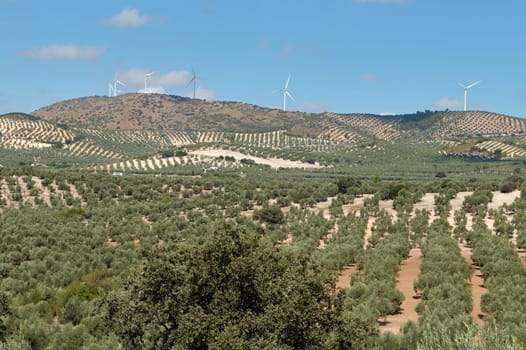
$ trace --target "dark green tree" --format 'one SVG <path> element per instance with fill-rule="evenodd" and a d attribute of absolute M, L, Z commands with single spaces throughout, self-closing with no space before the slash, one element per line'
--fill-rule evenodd
<path fill-rule="evenodd" d="M 253 345 L 259 348 L 307 349 L 322 348 L 328 336 L 331 325 L 331 297 L 334 291 L 333 282 L 308 258 L 261 243 L 260 237 L 242 227 L 222 221 L 211 228 L 209 241 L 201 247 L 189 246 L 180 246 L 175 253 L 158 252 L 149 257 L 147 262 L 128 277 L 121 292 L 111 295 L 108 299 L 108 318 L 124 346 L 131 349 L 203 349 L 228 347 L 235 348 L 249 348 Z"/>

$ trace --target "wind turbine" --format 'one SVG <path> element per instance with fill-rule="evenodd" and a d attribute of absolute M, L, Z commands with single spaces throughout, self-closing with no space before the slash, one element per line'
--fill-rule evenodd
<path fill-rule="evenodd" d="M 293 97 L 288 90 L 288 86 L 290 81 L 291 76 L 289 74 L 289 76 L 283 89 L 281 89 L 274 92 L 282 92 L 283 94 L 283 111 L 286 111 L 286 102 L 287 96 L 295 102 L 297 101 Z"/>
<path fill-rule="evenodd" d="M 118 90 L 118 85 L 125 86 L 127 85 L 117 79 L 117 75 L 116 73 L 115 78 L 113 81 L 113 95 L 114 97 L 118 95 L 119 91 L 120 92 L 122 91 Z"/>
<path fill-rule="evenodd" d="M 467 96 L 468 90 L 477 85 L 481 82 L 480 80 L 478 81 L 473 83 L 466 86 L 460 83 L 457 84 L 464 89 L 464 111 L 468 110 L 467 109 Z"/>
<path fill-rule="evenodd" d="M 144 93 L 147 93 L 148 89 L 147 91 L 147 86 L 148 78 L 156 72 L 153 72 L 152 70 L 152 72 L 145 74 L 145 82 Z"/>
<path fill-rule="evenodd" d="M 190 81 L 188 82 L 187 87 L 191 85 L 193 82 L 193 99 L 197 98 L 196 97 L 196 85 L 198 77 L 197 77 L 194 69 L 192 67 L 192 77 Z"/>

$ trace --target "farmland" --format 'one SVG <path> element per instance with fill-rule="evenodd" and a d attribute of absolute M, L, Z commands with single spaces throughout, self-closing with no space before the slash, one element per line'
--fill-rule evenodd
<path fill-rule="evenodd" d="M 324 298 L 335 306 L 330 312 L 342 322 L 328 324 L 322 332 L 365 347 L 401 344 L 406 348 L 413 348 L 433 337 L 461 337 L 472 332 L 485 336 L 497 329 L 499 337 L 523 345 L 525 340 L 520 298 L 516 295 L 525 272 L 521 265 L 522 249 L 526 247 L 523 225 L 524 205 L 517 179 L 502 194 L 499 181 L 480 180 L 476 182 L 441 180 L 413 183 L 367 180 L 363 181 L 341 176 L 312 178 L 306 170 L 296 170 L 292 179 L 287 171 L 244 169 L 244 176 L 224 176 L 220 173 L 208 173 L 201 176 L 112 176 L 105 173 L 63 172 L 25 168 L 17 170 L 3 169 L 0 178 L 2 243 L 2 294 L 9 312 L 3 315 L 6 340 L 12 344 L 38 344 L 42 347 L 51 347 L 73 337 L 82 346 L 113 347 L 130 339 L 126 324 L 118 323 L 130 310 L 120 308 L 100 309 L 101 303 L 112 303 L 132 297 L 127 288 L 144 288 L 143 283 L 132 276 L 134 269 L 148 268 L 153 253 L 163 260 L 169 251 L 210 246 L 218 233 L 210 232 L 210 227 L 246 231 L 242 236 L 257 238 L 259 249 L 273 249 L 279 255 L 310 260 L 303 268 L 318 269 L 318 282 L 328 288 Z M 504 271 L 520 284 L 503 290 L 494 287 L 504 282 L 500 277 Z M 471 284 L 473 274 L 480 274 L 486 288 L 481 297 Z M 370 334 L 365 338 L 357 338 L 345 327 L 362 327 Z M 319 339 L 305 339 L 326 347 L 332 338 L 320 335 Z M 497 267 L 505 261 L 515 265 L 502 271 Z M 484 246 L 503 254 L 488 256 Z M 313 317 L 321 317 L 325 311 L 319 309 Z M 514 310 L 513 322 L 505 310 Z M 518 303 L 508 305 L 512 294 Z M 137 321 L 149 328 L 148 320 Z"/>
<path fill-rule="evenodd" d="M 201 101 L 168 96 L 128 94 L 117 98 L 89 98 L 64 102 L 35 111 L 34 115 L 14 113 L 0 116 L 0 244 L 2 248 L 0 263 L 0 345 L 17 349 L 207 348 L 328 349 L 424 349 L 461 347 L 467 349 L 505 348 L 522 349 L 526 344 L 526 302 L 522 292 L 526 286 L 526 198 L 524 121 L 490 112 L 429 112 L 387 117 L 364 114 L 312 114 L 271 110 L 245 104 Z"/>

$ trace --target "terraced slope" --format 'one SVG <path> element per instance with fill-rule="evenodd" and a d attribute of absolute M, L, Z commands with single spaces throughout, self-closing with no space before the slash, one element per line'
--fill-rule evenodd
<path fill-rule="evenodd" d="M 201 138 L 205 134 L 195 134 L 197 138 L 193 142 L 225 142 L 225 133 L 271 133 L 283 130 L 289 136 L 314 139 L 320 138 L 346 144 L 362 144 L 374 140 L 414 142 L 428 142 L 442 144 L 447 141 L 482 137 L 496 137 L 526 135 L 526 122 L 521 119 L 494 113 L 477 111 L 459 112 L 436 112 L 428 111 L 396 116 L 383 116 L 368 114 L 337 114 L 333 113 L 313 114 L 298 112 L 286 112 L 276 109 L 270 109 L 244 103 L 197 100 L 175 96 L 156 94 L 127 94 L 116 97 L 88 97 L 61 102 L 34 111 L 34 115 L 46 120 L 80 128 L 112 130 L 173 130 L 198 133 L 217 132 L 208 139 Z"/>
<path fill-rule="evenodd" d="M 28 115 L 17 113 L 0 116 L 0 147 L 17 150 L 24 149 L 39 149 L 52 147 L 54 144 L 72 142 L 75 136 L 73 132 L 46 121 Z"/>
<path fill-rule="evenodd" d="M 484 141 L 476 145 L 477 148 L 494 154 L 496 150 L 501 150 L 503 158 L 526 157 L 526 149 L 516 146 L 497 141 Z"/>
<path fill-rule="evenodd" d="M 354 134 L 368 135 L 378 139 L 389 141 L 393 141 L 397 140 L 402 136 L 398 125 L 401 119 L 398 117 L 386 117 L 374 115 L 362 114 L 343 114 L 327 113 L 328 122 L 339 126 L 340 133 L 344 130 L 354 130 Z"/>
<path fill-rule="evenodd" d="M 516 118 L 494 113 L 478 111 L 470 111 L 466 112 L 450 112 L 444 113 L 442 119 L 435 125 L 428 130 L 429 136 L 433 139 L 445 139 L 453 137 L 470 137 L 485 136 L 483 137 L 521 135 L 526 133 L 526 122 L 522 119 Z"/>

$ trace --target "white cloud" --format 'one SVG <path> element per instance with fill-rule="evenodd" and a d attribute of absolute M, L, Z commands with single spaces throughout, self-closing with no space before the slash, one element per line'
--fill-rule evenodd
<path fill-rule="evenodd" d="M 384 111 L 386 112 L 382 112 L 378 115 L 383 116 L 393 116 L 397 115 L 397 113 L 395 112 Z"/>
<path fill-rule="evenodd" d="M 304 102 L 299 106 L 299 110 L 306 112 L 313 113 L 320 113 L 329 111 L 330 109 L 328 105 L 312 102 L 306 101 L 308 102 Z"/>
<path fill-rule="evenodd" d="M 107 50 L 105 48 L 93 46 L 63 45 L 52 45 L 50 46 L 45 46 L 28 49 L 17 53 L 19 56 L 42 59 L 58 59 L 81 60 L 97 61 Z"/>
<path fill-rule="evenodd" d="M 448 97 L 444 97 L 435 102 L 434 106 L 437 108 L 444 109 L 451 109 L 463 106 L 463 102 L 457 99 L 449 99 Z"/>
<path fill-rule="evenodd" d="M 218 99 L 218 96 L 215 91 L 205 88 L 201 87 L 197 87 L 196 90 L 196 98 L 210 101 L 214 101 Z M 193 90 L 190 91 L 185 93 L 181 96 L 188 97 L 193 97 Z"/>
<path fill-rule="evenodd" d="M 133 68 L 125 72 L 118 73 L 118 79 L 125 83 L 129 87 L 138 89 L 139 92 L 144 92 L 145 75 L 153 71 L 154 73 L 148 77 L 148 92 L 153 93 L 165 93 L 166 89 L 170 88 L 186 86 L 190 81 L 192 76 L 191 73 L 185 70 L 175 71 L 171 71 L 164 73 L 149 69 Z"/>
<path fill-rule="evenodd" d="M 111 17 L 110 19 L 106 20 L 106 24 L 117 27 L 121 28 L 134 27 L 138 27 L 146 25 L 152 21 L 152 17 L 141 15 L 139 9 L 131 8 L 124 8 L 121 12 Z"/>
<path fill-rule="evenodd" d="M 410 0 L 354 0 L 354 2 L 358 3 L 367 4 L 371 3 L 382 4 L 403 4 L 408 2 Z"/>
<path fill-rule="evenodd" d="M 149 84 L 146 92 L 148 93 L 165 94 L 166 94 L 166 92 L 164 88 L 160 86 L 151 86 Z M 139 93 L 144 93 L 145 91 L 145 89 L 143 88 L 138 90 Z"/>
<path fill-rule="evenodd" d="M 183 71 L 173 71 L 162 74 L 156 76 L 154 73 L 150 78 L 153 82 L 163 86 L 180 86 L 187 85 L 191 79 L 192 76 L 190 72 L 182 70 Z"/>
<path fill-rule="evenodd" d="M 372 82 L 380 80 L 380 78 L 376 75 L 372 73 L 367 73 L 362 75 L 361 74 L 360 79 L 363 81 Z"/>

